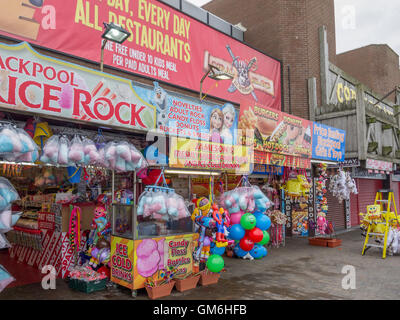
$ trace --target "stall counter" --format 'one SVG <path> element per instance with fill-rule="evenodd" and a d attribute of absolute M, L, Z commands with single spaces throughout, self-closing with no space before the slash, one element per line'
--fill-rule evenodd
<path fill-rule="evenodd" d="M 167 271 L 169 266 L 176 267 L 176 274 L 184 274 L 191 273 L 196 267 L 194 266 L 193 253 L 196 248 L 199 235 L 196 233 L 185 234 L 170 236 L 164 236 L 135 240 L 113 236 L 111 238 L 111 280 L 115 283 L 133 290 L 143 288 L 147 277 L 151 277 L 156 281 L 161 279 L 160 274 L 162 269 Z"/>

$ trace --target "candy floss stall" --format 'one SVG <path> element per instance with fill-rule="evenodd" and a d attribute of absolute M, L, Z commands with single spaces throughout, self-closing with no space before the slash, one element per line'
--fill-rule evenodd
<path fill-rule="evenodd" d="M 138 199 L 137 205 L 121 203 L 114 203 L 112 209 L 111 264 L 111 281 L 132 290 L 132 295 L 136 297 L 136 290 L 144 287 L 149 288 L 152 280 L 154 283 L 161 282 L 171 271 L 175 277 L 190 275 L 194 272 L 194 266 L 193 253 L 197 243 L 198 234 L 193 232 L 192 220 L 184 199 L 172 189 L 168 185 L 162 170 L 154 184 L 145 186 L 140 195 L 138 195 L 139 187 L 135 182 L 133 191 L 134 199 Z M 113 176 L 113 185 L 119 183 Z"/>

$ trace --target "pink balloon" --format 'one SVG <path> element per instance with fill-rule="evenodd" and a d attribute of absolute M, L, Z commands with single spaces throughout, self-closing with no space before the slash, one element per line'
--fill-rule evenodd
<path fill-rule="evenodd" d="M 243 214 L 242 212 L 239 212 L 231 214 L 230 218 L 231 222 L 231 225 L 238 224 L 240 223 L 240 220 Z"/>

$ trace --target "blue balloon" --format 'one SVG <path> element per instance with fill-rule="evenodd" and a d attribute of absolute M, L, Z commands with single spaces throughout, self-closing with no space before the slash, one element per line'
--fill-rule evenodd
<path fill-rule="evenodd" d="M 239 244 L 237 244 L 234 248 L 234 252 L 237 256 L 241 258 L 245 256 L 248 252 L 249 251 L 245 251 L 240 248 Z"/>
<path fill-rule="evenodd" d="M 256 227 L 262 230 L 263 231 L 269 229 L 271 225 L 271 221 L 269 217 L 265 215 L 261 215 L 257 217 L 256 218 Z"/>
<path fill-rule="evenodd" d="M 253 215 L 257 218 L 262 215 L 263 215 L 263 212 L 262 212 L 258 210 L 254 212 Z"/>
<path fill-rule="evenodd" d="M 267 256 L 268 252 L 266 248 L 263 246 L 262 245 L 260 250 L 262 254 L 261 257 L 261 258 Z"/>
<path fill-rule="evenodd" d="M 219 247 L 215 246 L 210 250 L 211 252 L 211 254 L 223 255 L 225 252 L 225 247 Z"/>
<path fill-rule="evenodd" d="M 266 249 L 262 246 L 257 244 L 255 244 L 252 250 L 249 252 L 250 254 L 253 258 L 258 259 L 263 257 L 264 251 L 263 249 Z"/>
<path fill-rule="evenodd" d="M 229 230 L 229 235 L 228 237 L 233 240 L 238 240 L 242 239 L 245 235 L 245 231 L 243 227 L 239 224 L 233 224 Z"/>

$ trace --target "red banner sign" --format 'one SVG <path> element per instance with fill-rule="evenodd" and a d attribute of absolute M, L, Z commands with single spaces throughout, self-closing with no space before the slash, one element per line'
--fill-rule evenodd
<path fill-rule="evenodd" d="M 254 145 L 254 150 L 263 152 L 307 158 L 311 158 L 312 152 L 312 138 L 313 122 L 285 113 L 264 106 L 247 100 L 243 100 L 240 105 L 240 112 L 238 125 L 238 129 L 242 131 L 238 135 L 238 144 Z M 266 163 L 264 162 L 255 162 L 258 163 Z"/>
<path fill-rule="evenodd" d="M 58 51 L 100 63 L 101 36 L 103 32 L 103 22 L 113 22 L 120 25 L 132 34 L 122 45 L 111 42 L 107 43 L 104 53 L 104 63 L 113 67 L 197 91 L 200 91 L 200 80 L 210 64 L 233 76 L 232 80 L 217 81 L 207 78 L 203 84 L 203 93 L 238 103 L 242 97 L 246 97 L 274 109 L 281 110 L 280 62 L 265 55 L 224 34 L 213 29 L 155 0 L 69 0 L 67 6 L 65 1 L 53 0 L 36 1 L 22 0 L 3 0 L 0 15 L 0 34 L 23 40 Z"/>
<path fill-rule="evenodd" d="M 306 169 L 311 167 L 311 159 L 304 158 L 281 154 L 263 152 L 255 151 L 254 154 L 254 164 L 263 164 L 279 166 L 299 168 L 304 168 Z"/>

